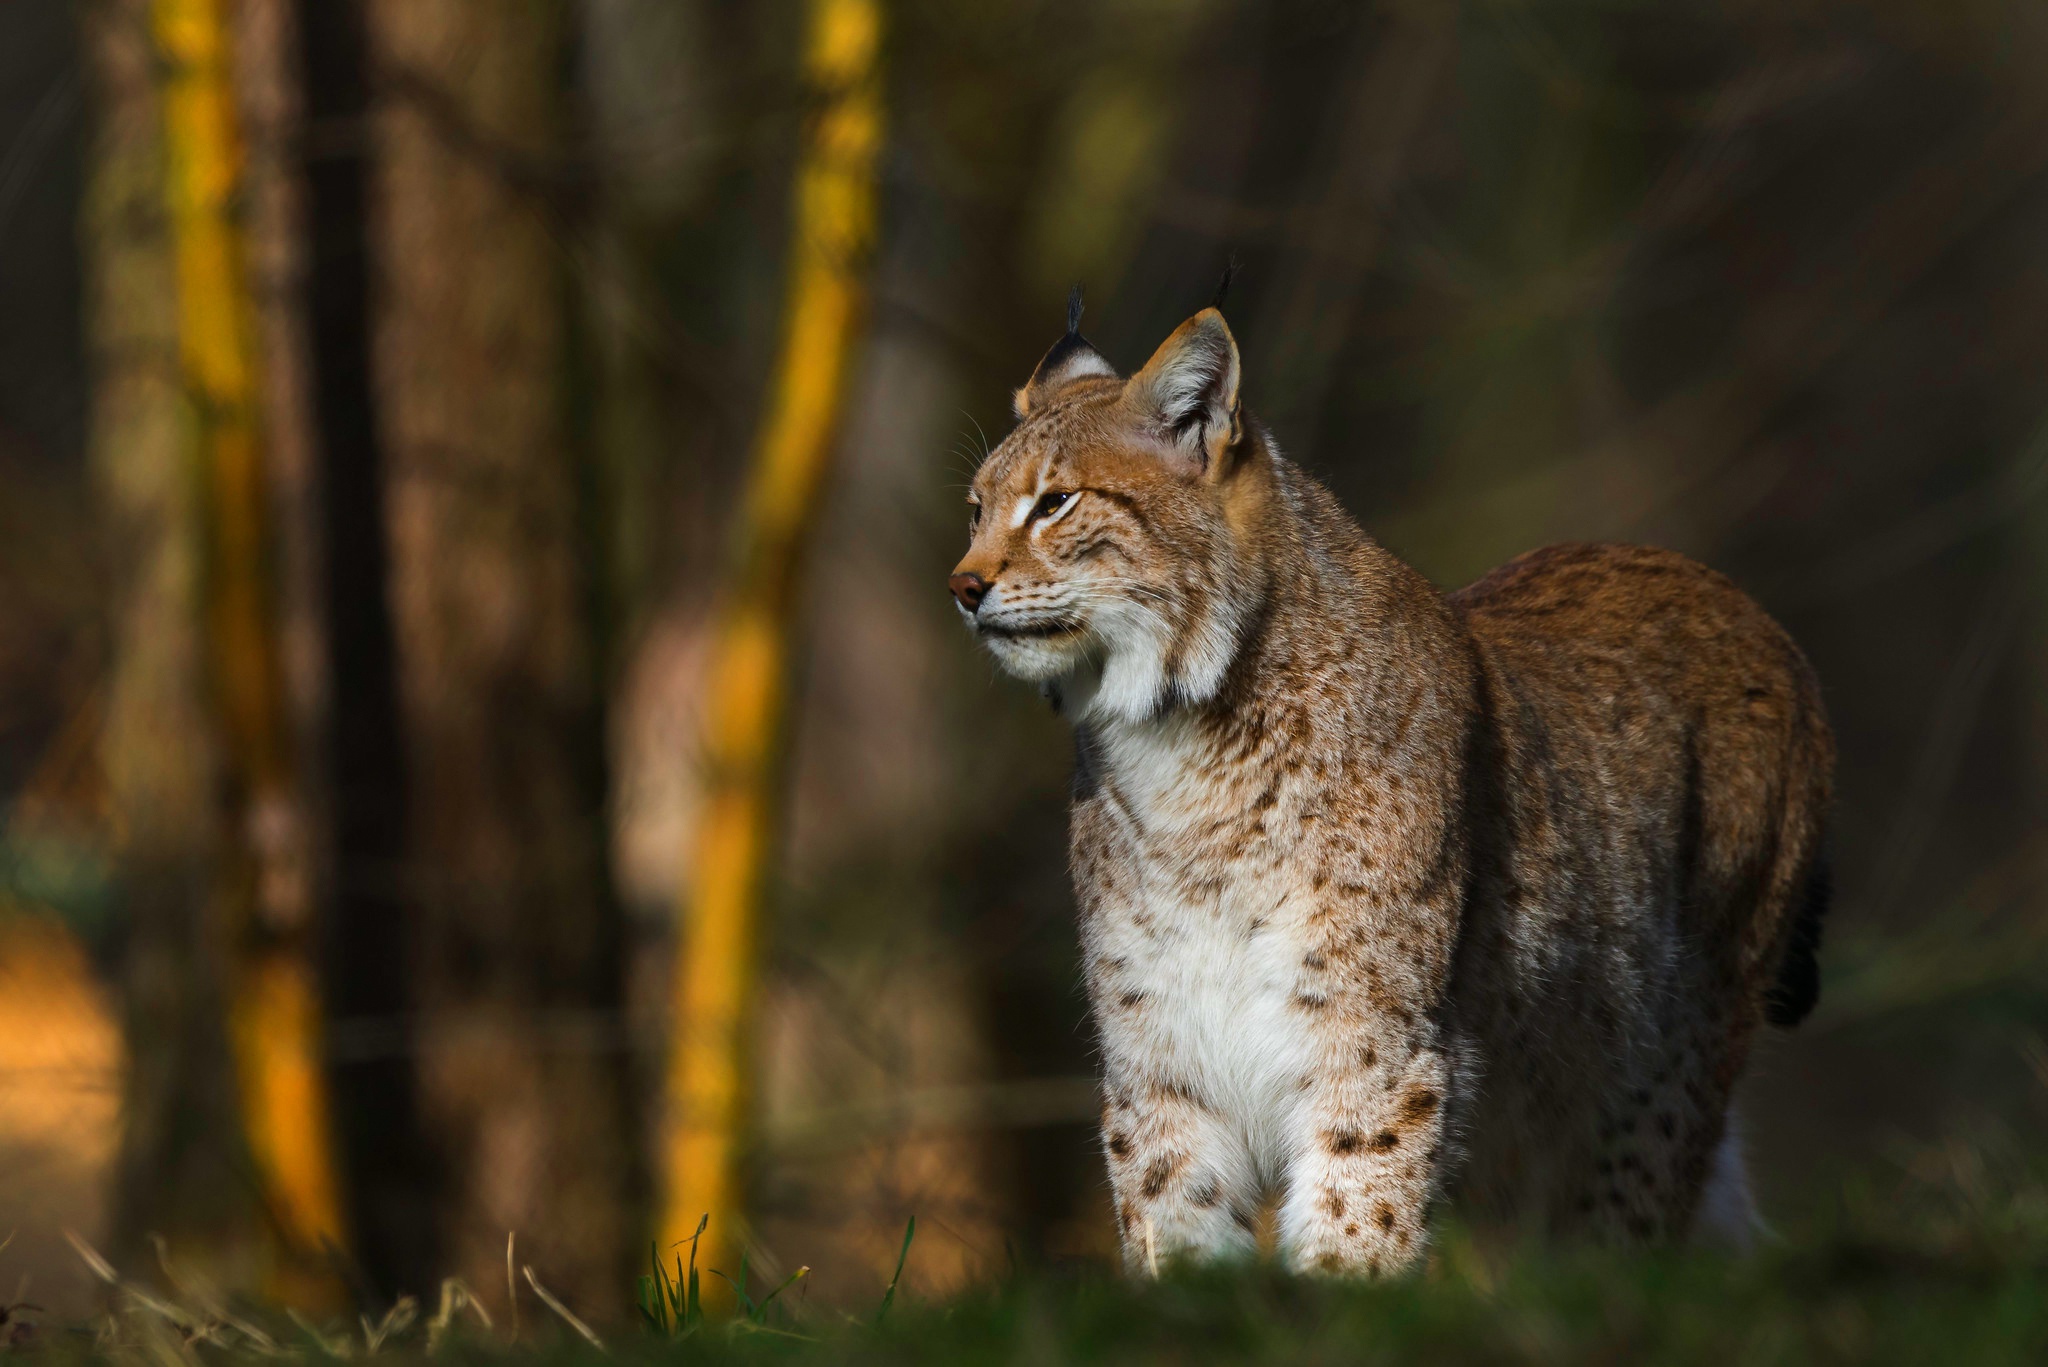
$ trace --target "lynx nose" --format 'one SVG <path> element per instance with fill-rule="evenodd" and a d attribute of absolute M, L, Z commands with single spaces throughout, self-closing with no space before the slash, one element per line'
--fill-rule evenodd
<path fill-rule="evenodd" d="M 949 586 L 953 595 L 962 607 L 970 613 L 975 613 L 990 587 L 979 575 L 972 573 L 954 573 L 949 580 Z"/>

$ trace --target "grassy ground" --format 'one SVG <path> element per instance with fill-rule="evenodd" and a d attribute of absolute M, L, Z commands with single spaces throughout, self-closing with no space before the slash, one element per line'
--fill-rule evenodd
<path fill-rule="evenodd" d="M 2048 1361 L 2048 1183 L 2040 1163 L 1990 1157 L 1981 1146 L 1954 1145 L 1842 1193 L 1831 1210 L 1744 1258 L 1603 1251 L 1492 1253 L 1448 1230 L 1432 1269 L 1405 1282 L 1374 1286 L 1291 1279 L 1265 1267 L 1182 1272 L 1145 1286 L 1102 1275 L 1024 1278 L 943 1305 L 900 1301 L 857 1318 L 805 1308 L 796 1286 L 750 1321 L 695 1321 L 678 1337 L 676 1325 L 600 1326 L 601 1351 L 557 1315 L 536 1328 L 530 1312 L 520 1344 L 483 1331 L 454 1304 L 380 1326 L 306 1326 L 252 1307 L 241 1311 L 120 1289 L 107 1316 L 91 1326 L 39 1326 L 31 1341 L 45 1361 L 117 1360 L 156 1367 L 298 1355 L 489 1365 L 625 1362 L 842 1364 L 1273 1363 L 2037 1363 Z"/>

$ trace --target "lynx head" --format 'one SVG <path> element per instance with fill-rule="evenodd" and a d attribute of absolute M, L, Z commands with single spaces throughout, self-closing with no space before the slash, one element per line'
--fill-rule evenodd
<path fill-rule="evenodd" d="M 960 612 L 1008 673 L 1039 684 L 1077 716 L 1142 720 L 1181 702 L 1206 700 L 1220 687 L 1261 584 L 1247 541 L 1251 502 L 1270 478 L 1270 460 L 1239 411 L 1239 352 L 1219 310 L 1207 308 L 1181 325 L 1128 381 L 1080 335 L 1078 291 L 1069 311 L 1069 328 L 1014 397 L 1019 424 L 979 468 L 970 493 L 971 545 L 949 581 Z"/>

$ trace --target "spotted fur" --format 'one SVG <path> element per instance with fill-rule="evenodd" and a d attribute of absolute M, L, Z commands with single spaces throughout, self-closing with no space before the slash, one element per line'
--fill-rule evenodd
<path fill-rule="evenodd" d="M 1072 331 L 1017 398 L 1020 423 L 975 476 L 973 544 L 952 578 L 965 617 L 1007 672 L 1039 684 L 1075 722 L 1078 754 L 1070 849 L 1086 975 L 1104 1066 L 1104 1147 L 1128 1261 L 1250 1252 L 1262 1204 L 1274 1198 L 1282 1255 L 1298 1268 L 1390 1273 L 1423 1257 L 1434 1207 L 1456 1198 L 1476 1220 L 1646 1242 L 1682 1236 L 1707 1223 L 1738 1239 L 1750 1220 L 1728 1102 L 1759 1024 L 1811 1006 L 1832 746 L 1813 673 L 1786 634 L 1726 578 L 1668 551 L 1609 545 L 1552 546 L 1446 595 L 1383 549 L 1239 411 L 1237 345 L 1213 308 L 1189 320 L 1127 381 Z"/>

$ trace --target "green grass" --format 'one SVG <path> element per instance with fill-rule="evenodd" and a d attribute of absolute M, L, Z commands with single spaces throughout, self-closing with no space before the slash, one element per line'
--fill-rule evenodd
<path fill-rule="evenodd" d="M 38 1334 L 49 1361 L 110 1358 L 153 1367 L 296 1356 L 313 1359 L 375 1354 L 391 1362 L 421 1360 L 486 1367 L 568 1363 L 1009 1364 L 1634 1363 L 1657 1364 L 2037 1363 L 2048 1361 L 2048 1185 L 2038 1164 L 1993 1161 L 1977 1148 L 1958 1146 L 1922 1155 L 1908 1172 L 1850 1186 L 1829 1212 L 1746 1257 L 1591 1250 L 1488 1251 L 1455 1230 L 1446 1231 L 1431 1269 L 1405 1281 L 1374 1285 L 1291 1278 L 1266 1265 L 1181 1270 L 1152 1285 L 1101 1274 L 1025 1277 L 938 1305 L 892 1294 L 863 1316 L 809 1309 L 755 1286 L 734 1319 L 708 1318 L 691 1293 L 689 1258 L 643 1281 L 640 1325 L 604 1327 L 601 1351 L 556 1317 L 513 1344 L 448 1310 L 379 1326 L 304 1326 L 266 1314 L 133 1302 L 94 1325 Z"/>

